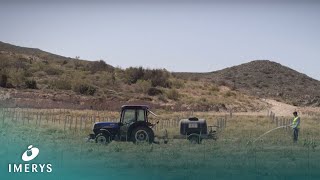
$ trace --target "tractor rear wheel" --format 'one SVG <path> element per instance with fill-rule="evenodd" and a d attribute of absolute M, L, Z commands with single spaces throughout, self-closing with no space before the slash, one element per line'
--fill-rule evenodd
<path fill-rule="evenodd" d="M 107 145 L 108 144 L 111 142 L 111 138 L 110 135 L 109 135 L 105 133 L 99 133 L 96 137 L 95 139 L 96 143 L 103 144 Z"/>
<path fill-rule="evenodd" d="M 153 129 L 151 129 L 147 127 L 142 126 L 140 127 L 135 128 L 132 132 L 131 138 L 134 143 L 140 143 L 147 142 L 152 143 L 154 140 L 154 134 L 152 130 Z"/>

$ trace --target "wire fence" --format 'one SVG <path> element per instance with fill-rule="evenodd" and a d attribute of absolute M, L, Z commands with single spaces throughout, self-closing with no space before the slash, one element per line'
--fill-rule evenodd
<path fill-rule="evenodd" d="M 44 125 L 56 126 L 66 131 L 72 131 L 76 132 L 86 130 L 91 130 L 92 126 L 95 122 L 119 122 L 119 113 L 105 111 L 82 111 L 66 109 L 40 109 L 18 108 L 0 108 L 0 117 L 3 124 L 7 121 L 10 121 L 15 123 L 19 123 L 23 125 L 27 124 L 31 124 L 37 127 Z M 178 128 L 180 120 L 188 116 L 182 113 L 171 118 L 165 119 L 159 117 L 148 120 L 154 124 L 159 121 L 159 122 L 154 128 L 155 131 L 158 131 L 169 128 Z M 226 128 L 228 119 L 231 119 L 231 116 L 226 115 L 222 117 L 214 117 L 214 124 L 208 124 L 214 126 L 219 130 L 222 130 Z"/>
<path fill-rule="evenodd" d="M 279 117 L 275 115 L 277 114 L 272 111 L 268 111 L 267 114 L 267 118 L 268 116 L 272 123 L 273 123 L 277 126 L 276 127 L 284 126 L 285 127 L 281 128 L 287 131 L 291 130 L 290 126 L 289 128 L 290 123 L 291 125 L 293 120 L 292 118 L 280 117 Z"/>

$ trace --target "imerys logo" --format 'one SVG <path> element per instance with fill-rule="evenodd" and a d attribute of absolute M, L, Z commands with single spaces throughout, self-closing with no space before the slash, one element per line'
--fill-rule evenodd
<path fill-rule="evenodd" d="M 34 145 L 31 145 L 27 148 L 29 149 L 25 151 L 22 156 L 22 160 L 26 162 L 29 161 L 30 161 L 37 157 L 39 153 L 39 149 L 35 147 L 32 146 Z"/>
<path fill-rule="evenodd" d="M 8 164 L 8 172 L 11 173 L 31 173 L 29 172 L 36 173 L 45 173 L 43 172 L 51 173 L 52 171 L 52 164 Z M 23 161 L 28 162 L 34 159 L 38 156 L 40 151 L 37 147 L 33 147 L 33 145 L 29 145 L 27 150 L 23 153 L 21 157 Z"/>

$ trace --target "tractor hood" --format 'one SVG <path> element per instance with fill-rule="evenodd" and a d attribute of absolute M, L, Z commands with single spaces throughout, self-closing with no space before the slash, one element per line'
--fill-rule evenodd
<path fill-rule="evenodd" d="M 100 128 L 98 129 L 103 128 L 118 128 L 119 126 L 120 125 L 116 122 L 98 122 L 94 124 L 94 129 L 97 129 Z"/>

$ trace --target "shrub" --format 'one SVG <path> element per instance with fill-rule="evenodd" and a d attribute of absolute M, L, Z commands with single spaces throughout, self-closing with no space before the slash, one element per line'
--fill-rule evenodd
<path fill-rule="evenodd" d="M 20 59 L 16 61 L 15 60 L 14 67 L 17 69 L 24 69 L 24 71 L 27 67 L 26 62 L 25 63 L 23 58 L 21 59 Z"/>
<path fill-rule="evenodd" d="M 189 79 L 192 81 L 199 81 L 199 77 L 195 76 L 194 76 Z"/>
<path fill-rule="evenodd" d="M 215 92 L 219 92 L 220 91 L 219 87 L 218 87 L 214 85 L 214 87 L 213 85 L 210 89 L 210 91 Z"/>
<path fill-rule="evenodd" d="M 145 70 L 141 67 L 137 68 L 131 67 L 125 70 L 126 78 L 126 83 L 130 84 L 134 84 L 135 83 L 140 79 L 146 79 L 144 78 L 145 72 Z"/>
<path fill-rule="evenodd" d="M 167 93 L 167 97 L 172 100 L 178 100 L 180 96 L 179 92 L 175 89 L 170 89 Z"/>
<path fill-rule="evenodd" d="M 231 91 L 227 91 L 224 95 L 226 97 L 236 96 L 236 94 L 235 93 Z"/>
<path fill-rule="evenodd" d="M 137 86 L 136 90 L 140 92 L 147 93 L 148 93 L 148 91 L 151 87 L 151 83 L 150 81 L 142 80 L 138 80 L 136 84 L 136 88 Z"/>
<path fill-rule="evenodd" d="M 148 95 L 153 96 L 160 95 L 158 94 L 163 94 L 162 90 L 155 87 L 152 87 L 148 89 Z"/>
<path fill-rule="evenodd" d="M 206 101 L 207 103 L 207 99 L 205 97 L 201 97 L 200 100 L 200 101 L 205 103 Z"/>
<path fill-rule="evenodd" d="M 150 79 L 153 87 L 158 87 L 156 86 L 165 87 L 171 87 L 171 83 L 169 81 L 170 73 L 165 70 L 157 69 L 153 69 L 155 70 L 151 70 L 147 71 L 146 76 L 145 74 L 145 79 Z"/>
<path fill-rule="evenodd" d="M 78 93 L 85 95 L 94 95 L 96 91 L 96 88 L 90 85 L 86 84 L 78 84 L 74 86 L 73 90 Z"/>
<path fill-rule="evenodd" d="M 6 88 L 7 84 L 8 76 L 4 74 L 2 74 L 0 80 L 0 87 L 2 87 Z"/>
<path fill-rule="evenodd" d="M 165 95 L 161 94 L 158 96 L 158 100 L 162 101 L 163 102 L 167 103 L 168 101 Z"/>
<path fill-rule="evenodd" d="M 68 62 L 69 61 L 65 60 L 62 62 L 62 65 L 66 65 Z"/>
<path fill-rule="evenodd" d="M 49 66 L 48 66 L 44 69 L 44 73 L 45 72 L 49 75 L 59 75 L 63 73 L 62 70 Z"/>
<path fill-rule="evenodd" d="M 90 73 L 94 73 L 100 71 L 113 71 L 113 67 L 109 65 L 104 61 L 102 60 L 98 60 L 100 61 L 95 61 L 90 63 L 89 66 L 89 70 L 92 72 Z"/>
<path fill-rule="evenodd" d="M 155 87 L 159 86 L 162 87 L 170 87 L 171 85 L 171 83 L 169 81 L 170 73 L 163 69 L 151 69 L 153 70 L 144 69 L 141 67 L 137 68 L 132 67 L 125 69 L 125 82 L 128 84 L 133 84 L 137 82 L 139 80 L 146 80 L 146 81 L 150 80 L 152 86 Z"/>
<path fill-rule="evenodd" d="M 219 82 L 218 80 L 218 85 L 221 86 L 227 86 L 228 85 L 225 81 L 221 80 Z"/>
<path fill-rule="evenodd" d="M 172 88 L 173 87 L 179 89 L 185 87 L 184 81 L 179 79 L 175 79 L 171 81 Z"/>
<path fill-rule="evenodd" d="M 10 76 L 10 83 L 11 83 L 17 87 L 18 88 L 25 88 L 26 85 L 25 84 L 27 79 L 25 74 L 26 74 L 24 70 L 22 69 L 16 70 L 10 69 L 12 70 L 8 70 L 7 73 L 5 73 L 9 78 Z M 8 83 L 7 84 L 8 86 Z"/>
<path fill-rule="evenodd" d="M 27 80 L 25 81 L 25 85 L 27 89 L 37 89 L 37 82 L 36 81 L 32 79 L 33 80 Z"/>
<path fill-rule="evenodd" d="M 50 88 L 64 90 L 70 90 L 72 89 L 71 84 L 71 82 L 67 80 L 63 79 L 57 79 L 52 81 L 51 80 L 50 87 Z"/>

